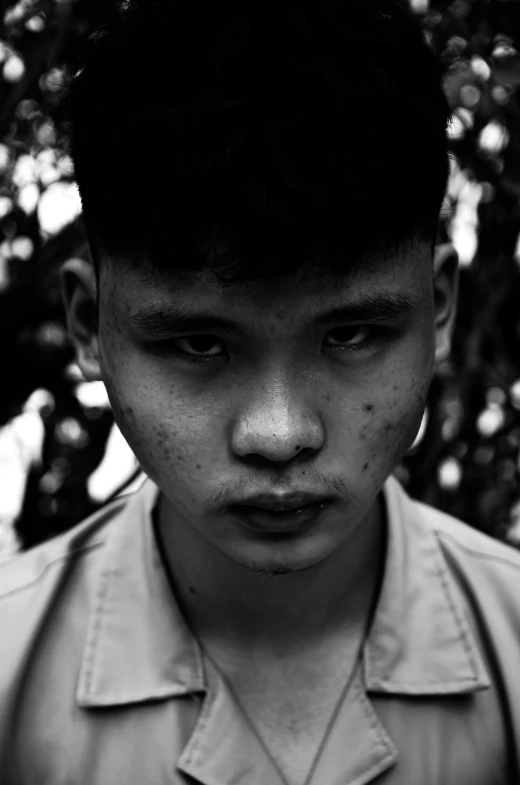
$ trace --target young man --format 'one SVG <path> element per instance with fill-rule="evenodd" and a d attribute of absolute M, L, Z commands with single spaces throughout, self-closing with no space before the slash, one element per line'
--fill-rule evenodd
<path fill-rule="evenodd" d="M 520 610 L 520 555 L 429 507 L 410 501 L 391 474 L 418 431 L 435 362 L 449 353 L 456 286 L 456 258 L 450 246 L 433 247 L 448 170 L 445 133 L 448 116 L 440 66 L 408 10 L 391 0 L 188 0 L 137 0 L 120 6 L 92 42 L 84 68 L 74 80 L 64 106 L 94 265 L 74 259 L 63 267 L 63 287 L 71 334 L 85 378 L 105 381 L 118 424 L 149 477 L 139 491 L 113 502 L 75 529 L 20 556 L 0 572 L 0 782 L 14 785 L 194 784 L 213 785 L 360 785 L 373 782 L 404 785 L 495 785 L 516 782 L 520 734 Z"/>

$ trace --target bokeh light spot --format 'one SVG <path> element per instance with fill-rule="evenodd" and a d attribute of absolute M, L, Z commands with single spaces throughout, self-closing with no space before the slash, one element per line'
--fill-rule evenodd
<path fill-rule="evenodd" d="M 501 152 L 509 144 L 509 133 L 505 127 L 499 121 L 492 120 L 482 129 L 479 135 L 478 144 L 481 151 L 491 155 L 495 155 Z"/>
<path fill-rule="evenodd" d="M 488 438 L 494 435 L 505 423 L 505 414 L 503 408 L 496 404 L 489 404 L 487 408 L 482 411 L 477 419 L 477 429 L 483 436 Z"/>
<path fill-rule="evenodd" d="M 36 182 L 37 176 L 37 172 L 36 161 L 34 157 L 28 154 L 22 154 L 17 158 L 12 175 L 12 180 L 15 185 L 20 188 L 27 184 Z"/>
<path fill-rule="evenodd" d="M 77 385 L 75 390 L 75 394 L 80 403 L 86 408 L 94 407 L 97 408 L 106 408 L 110 406 L 105 384 L 101 381 L 94 381 L 92 382 L 83 382 Z"/>
<path fill-rule="evenodd" d="M 17 236 L 11 243 L 11 252 L 12 256 L 17 257 L 25 261 L 31 258 L 34 251 L 34 244 L 30 237 L 24 236 Z"/>
<path fill-rule="evenodd" d="M 38 208 L 38 217 L 40 224 L 42 230 L 50 235 L 55 235 L 68 224 L 77 218 L 81 211 L 81 202 L 76 184 L 60 181 L 50 185 L 42 195 L 39 201 Z"/>
<path fill-rule="evenodd" d="M 37 14 L 26 21 L 25 26 L 29 31 L 34 32 L 41 32 L 45 27 L 46 22 L 43 14 Z"/>
<path fill-rule="evenodd" d="M 458 460 L 453 457 L 449 457 L 440 464 L 438 468 L 438 481 L 442 489 L 453 491 L 458 488 L 462 479 L 462 468 Z"/>
<path fill-rule="evenodd" d="M 473 56 L 470 62 L 471 68 L 474 74 L 483 81 L 487 81 L 491 75 L 491 69 L 487 62 L 483 58 L 479 56 Z"/>
<path fill-rule="evenodd" d="M 16 198 L 16 201 L 19 207 L 28 215 L 32 214 L 36 210 L 40 196 L 40 190 L 36 183 L 29 183 L 21 187 Z"/>
<path fill-rule="evenodd" d="M 8 167 L 10 162 L 10 154 L 9 147 L 4 144 L 0 144 L 0 174 L 3 174 Z"/>
<path fill-rule="evenodd" d="M 82 426 L 77 419 L 70 417 L 64 419 L 57 424 L 55 433 L 57 440 L 62 444 L 74 447 L 78 449 L 85 447 L 89 444 L 90 439 L 87 431 Z"/>
<path fill-rule="evenodd" d="M 23 76 L 25 72 L 25 65 L 23 60 L 18 54 L 13 54 L 4 63 L 2 74 L 5 81 L 12 83 L 18 82 Z"/>
<path fill-rule="evenodd" d="M 509 102 L 511 93 L 505 86 L 499 85 L 494 85 L 491 91 L 491 94 L 496 103 L 500 105 L 504 105 Z"/>
<path fill-rule="evenodd" d="M 0 196 L 0 219 L 4 217 L 10 213 L 12 209 L 13 203 L 12 199 L 7 196 Z"/>
<path fill-rule="evenodd" d="M 520 410 L 520 379 L 517 379 L 511 386 L 509 390 L 509 395 L 512 406 L 517 410 Z"/>
<path fill-rule="evenodd" d="M 40 325 L 36 332 L 36 338 L 37 342 L 46 347 L 61 348 L 68 343 L 68 335 L 63 325 L 57 322 L 47 321 Z"/>
<path fill-rule="evenodd" d="M 479 103 L 481 96 L 481 92 L 479 88 L 474 85 L 470 84 L 465 84 L 461 89 L 461 100 L 465 107 L 469 108 L 473 108 Z"/>

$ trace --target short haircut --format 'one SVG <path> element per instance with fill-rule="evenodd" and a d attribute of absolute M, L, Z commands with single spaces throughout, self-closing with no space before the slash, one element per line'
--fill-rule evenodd
<path fill-rule="evenodd" d="M 66 124 L 92 257 L 98 266 L 106 255 L 171 273 L 211 269 L 224 282 L 236 283 L 294 274 L 303 267 L 341 274 L 367 255 L 389 254 L 418 237 L 434 242 L 449 170 L 446 131 L 450 111 L 443 90 L 443 68 L 409 8 L 396 0 L 127 0 L 117 3 L 104 24 L 89 39 L 81 69 L 75 74 L 56 111 L 57 122 Z"/>

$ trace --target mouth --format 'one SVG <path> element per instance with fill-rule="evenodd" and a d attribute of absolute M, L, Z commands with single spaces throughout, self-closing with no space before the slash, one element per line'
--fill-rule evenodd
<path fill-rule="evenodd" d="M 324 516 L 331 505 L 331 500 L 322 499 L 288 509 L 287 507 L 280 509 L 266 508 L 253 505 L 232 505 L 230 509 L 233 515 L 249 528 L 258 532 L 280 534 L 299 531 L 312 525 Z"/>

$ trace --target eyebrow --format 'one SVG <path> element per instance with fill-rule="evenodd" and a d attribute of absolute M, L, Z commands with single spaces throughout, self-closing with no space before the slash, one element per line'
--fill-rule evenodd
<path fill-rule="evenodd" d="M 314 327 L 338 321 L 380 321 L 396 319 L 414 310 L 416 306 L 415 302 L 410 296 L 400 293 L 389 293 L 385 292 L 362 296 L 351 303 L 335 308 L 317 316 L 313 321 L 312 326 Z"/>
<path fill-rule="evenodd" d="M 130 315 L 130 322 L 138 329 L 150 335 L 158 335 L 166 333 L 177 333 L 203 331 L 217 329 L 242 335 L 246 334 L 244 328 L 236 321 L 227 317 L 217 316 L 213 313 L 203 311 L 185 306 L 167 306 L 151 304 L 142 308 Z"/>
<path fill-rule="evenodd" d="M 168 334 L 211 331 L 216 329 L 226 332 L 231 332 L 243 337 L 249 336 L 250 331 L 237 321 L 225 316 L 218 316 L 214 313 L 203 311 L 187 306 L 177 306 L 157 304 L 149 304 L 141 308 L 129 316 L 131 324 L 139 330 L 151 336 Z M 377 293 L 360 297 L 354 302 L 339 306 L 316 316 L 309 325 L 304 328 L 306 332 L 316 327 L 336 322 L 352 322 L 393 320 L 410 312 L 417 306 L 412 298 L 401 293 Z"/>

